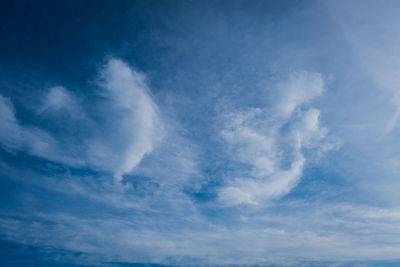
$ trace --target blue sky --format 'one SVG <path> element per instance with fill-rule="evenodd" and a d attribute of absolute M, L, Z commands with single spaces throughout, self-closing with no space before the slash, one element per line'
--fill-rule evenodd
<path fill-rule="evenodd" d="M 220 266 L 232 265 L 265 266 L 398 266 L 400 262 L 400 146 L 397 138 L 400 133 L 400 77 L 397 72 L 400 68 L 400 2 L 396 1 L 220 1 L 1 1 L 0 15 L 0 266 Z"/>

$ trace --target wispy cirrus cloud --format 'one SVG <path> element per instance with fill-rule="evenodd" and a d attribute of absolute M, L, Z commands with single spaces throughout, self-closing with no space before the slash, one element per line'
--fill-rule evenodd
<path fill-rule="evenodd" d="M 70 155 L 74 153 L 71 148 L 65 147 L 50 133 L 40 128 L 32 126 L 22 125 L 15 116 L 15 110 L 11 100 L 0 95 L 0 131 L 0 142 L 5 149 L 13 152 L 18 151 L 18 152 L 22 151 L 31 155 L 55 161 L 73 166 L 82 166 L 84 163 L 84 159 L 75 158 Z"/>
<path fill-rule="evenodd" d="M 104 89 L 105 96 L 109 98 L 109 105 L 111 126 L 108 130 L 107 134 L 88 141 L 89 146 L 87 152 L 94 165 L 99 167 L 108 163 L 110 154 L 113 164 L 112 171 L 117 179 L 121 180 L 123 175 L 132 171 L 140 162 L 146 154 L 150 153 L 163 136 L 162 124 L 159 118 L 157 106 L 150 97 L 148 88 L 145 81 L 145 76 L 129 68 L 126 64 L 119 60 L 112 59 L 105 66 L 101 74 L 102 82 L 101 84 Z"/>
<path fill-rule="evenodd" d="M 282 210 L 278 213 L 266 209 L 256 216 L 243 216 L 230 227 L 219 224 L 211 224 L 199 217 L 182 218 L 170 213 L 151 212 L 127 214 L 123 217 L 115 216 L 111 217 L 97 216 L 91 218 L 86 216 L 61 213 L 35 213 L 26 218 L 22 216 L 16 217 L 0 218 L 3 234 L 9 239 L 24 243 L 34 243 L 44 247 L 54 247 L 71 251 L 78 251 L 92 255 L 92 261 L 102 265 L 112 261 L 127 262 L 147 262 L 163 264 L 174 264 L 189 265 L 194 262 L 199 265 L 217 265 L 246 264 L 266 266 L 273 264 L 284 266 L 291 266 L 300 264 L 321 266 L 337 264 L 347 265 L 359 261 L 397 259 L 399 247 L 398 224 L 400 220 L 397 207 L 387 208 L 344 204 L 300 203 L 279 206 Z M 79 262 L 79 255 L 72 260 Z"/>
<path fill-rule="evenodd" d="M 103 115 L 101 119 L 90 118 L 72 92 L 61 86 L 52 87 L 44 97 L 42 105 L 38 110 L 40 116 L 51 114 L 50 120 L 57 119 L 57 115 L 65 113 L 69 114 L 72 120 L 86 120 L 87 124 L 78 127 L 87 127 L 85 134 L 75 137 L 68 136 L 63 139 L 54 136 L 48 131 L 39 127 L 24 125 L 17 120 L 11 99 L 1 96 L 0 100 L 1 116 L 1 132 L 0 141 L 6 149 L 14 151 L 23 152 L 49 160 L 77 167 L 87 167 L 110 172 L 120 181 L 123 175 L 131 172 L 140 162 L 146 154 L 150 153 L 163 136 L 162 123 L 159 118 L 157 106 L 152 99 L 143 74 L 136 72 L 119 59 L 110 59 L 102 69 L 100 77 L 101 94 L 104 98 L 100 105 L 93 107 Z"/>
<path fill-rule="evenodd" d="M 56 86 L 50 88 L 43 98 L 41 105 L 38 109 L 38 114 L 44 113 L 63 112 L 67 113 L 71 116 L 76 117 L 84 116 L 85 114 L 84 110 L 80 106 L 81 104 L 77 101 L 76 97 L 65 88 L 61 86 Z"/>
<path fill-rule="evenodd" d="M 239 170 L 236 177 L 229 177 L 228 186 L 222 189 L 219 195 L 220 200 L 228 205 L 245 203 L 250 204 L 259 204 L 259 201 L 268 200 L 285 195 L 294 187 L 302 175 L 302 171 L 307 159 L 303 154 L 304 150 L 316 150 L 321 152 L 331 148 L 329 145 L 325 145 L 320 142 L 325 135 L 327 130 L 319 125 L 320 110 L 305 105 L 323 93 L 323 80 L 319 74 L 307 72 L 297 72 L 291 74 L 288 80 L 279 84 L 276 89 L 278 93 L 277 99 L 273 108 L 248 108 L 241 111 L 234 111 L 224 117 L 225 127 L 221 133 L 226 142 L 234 160 L 245 165 L 244 170 Z"/>

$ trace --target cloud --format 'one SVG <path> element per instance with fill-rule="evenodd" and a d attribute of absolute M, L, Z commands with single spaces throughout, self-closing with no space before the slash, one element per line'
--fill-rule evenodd
<path fill-rule="evenodd" d="M 21 125 L 15 116 L 15 110 L 11 101 L 11 100 L 0 95 L 0 109 L 1 113 L 0 118 L 0 142 L 5 149 L 11 152 L 22 151 L 35 156 L 55 161 L 77 167 L 83 165 L 83 160 L 74 158 L 65 153 L 61 152 L 63 149 L 60 143 L 56 139 L 56 138 L 47 132 L 37 127 L 27 126 Z"/>
<path fill-rule="evenodd" d="M 71 93 L 67 91 L 64 87 L 60 86 L 57 86 L 50 88 L 44 99 L 42 106 L 40 108 L 40 112 L 49 111 L 56 111 L 64 109 L 71 113 L 75 113 L 79 107 Z"/>
<path fill-rule="evenodd" d="M 144 75 L 133 70 L 120 60 L 112 59 L 106 65 L 101 73 L 102 85 L 105 91 L 105 96 L 109 98 L 109 107 L 111 114 L 112 125 L 111 134 L 89 141 L 89 148 L 88 152 L 89 158 L 95 158 L 92 162 L 96 165 L 104 165 L 109 160 L 107 154 L 112 154 L 112 161 L 116 163 L 113 168 L 113 172 L 116 178 L 120 180 L 124 174 L 131 172 L 140 162 L 146 154 L 150 153 L 163 136 L 162 124 L 159 118 L 157 107 L 152 100 L 149 94 Z M 114 146 L 115 143 L 108 138 L 122 138 L 122 143 L 118 143 Z"/>
<path fill-rule="evenodd" d="M 288 193 L 297 183 L 301 176 L 306 159 L 301 151 L 313 149 L 319 151 L 326 150 L 327 146 L 322 146 L 321 141 L 326 133 L 326 129 L 319 126 L 320 110 L 304 106 L 323 92 L 323 80 L 319 74 L 306 72 L 298 72 L 291 75 L 287 81 L 278 85 L 279 95 L 277 103 L 273 109 L 249 108 L 239 112 L 233 112 L 224 117 L 225 127 L 221 133 L 234 160 L 245 165 L 244 171 L 238 173 L 239 177 L 229 177 L 228 186 L 222 189 L 219 194 L 220 200 L 228 205 L 235 205 L 244 203 L 251 204 L 257 204 L 262 201 L 280 197 Z"/>
<path fill-rule="evenodd" d="M 65 113 L 69 114 L 72 120 L 70 127 L 87 127 L 83 134 L 76 136 L 69 136 L 69 128 L 54 136 L 49 130 L 23 125 L 15 118 L 15 111 L 10 99 L 0 96 L 1 122 L 1 130 L 0 141 L 4 148 L 14 151 L 21 151 L 29 154 L 76 167 L 87 167 L 103 171 L 111 172 L 117 180 L 121 180 L 123 175 L 131 172 L 141 161 L 146 154 L 150 153 L 163 137 L 163 127 L 159 118 L 157 106 L 151 99 L 144 75 L 133 70 L 119 59 L 110 59 L 101 72 L 101 95 L 105 96 L 101 104 L 92 106 L 95 113 L 92 120 L 88 118 L 94 114 L 86 114 L 84 109 L 74 95 L 62 86 L 52 87 L 43 99 L 39 114 L 41 116 L 50 114 L 50 122 Z M 95 117 L 99 114 L 103 116 L 99 119 Z M 81 119 L 85 120 L 85 125 L 82 124 Z"/>
<path fill-rule="evenodd" d="M 21 134 L 21 130 L 17 121 L 15 117 L 15 111 L 11 100 L 0 95 L 0 121 L 1 119 L 0 127 L 1 131 L 0 132 L 0 140 L 3 146 L 7 149 L 15 149 L 21 146 L 22 140 Z"/>
<path fill-rule="evenodd" d="M 236 221 L 229 226 L 207 223 L 198 217 L 187 221 L 183 217 L 171 216 L 169 212 L 164 213 L 147 211 L 137 220 L 138 213 L 124 213 L 124 218 L 117 215 L 108 217 L 104 216 L 90 216 L 48 212 L 29 214 L 29 220 L 24 216 L 0 217 L 0 233 L 9 240 L 48 247 L 52 247 L 102 256 L 94 258 L 101 263 L 117 261 L 189 265 L 194 263 L 204 265 L 228 265 L 232 264 L 293 266 L 294 265 L 311 265 L 320 261 L 331 261 L 337 264 L 343 264 L 359 260 L 383 260 L 398 258 L 399 243 L 398 226 L 400 219 L 397 207 L 385 208 L 340 204 L 306 203 L 302 202 L 279 207 L 286 210 L 278 213 L 267 210 L 256 216 L 242 216 L 243 220 Z"/>
<path fill-rule="evenodd" d="M 300 106 L 309 102 L 315 98 L 321 95 L 323 90 L 323 81 L 319 73 L 317 73 L 302 71 L 291 73 L 288 80 L 279 84 L 275 90 L 278 90 L 280 95 L 277 103 L 277 107 L 279 114 L 286 117 L 291 115 L 294 110 Z"/>

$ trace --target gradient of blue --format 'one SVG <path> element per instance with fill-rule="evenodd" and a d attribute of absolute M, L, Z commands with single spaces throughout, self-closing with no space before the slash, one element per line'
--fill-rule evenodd
<path fill-rule="evenodd" d="M 219 145 L 210 141 L 209 106 L 216 103 L 218 95 L 213 98 L 203 96 L 211 92 L 210 85 L 219 84 L 218 94 L 227 96 L 238 106 L 245 105 L 262 106 L 262 100 L 248 88 L 257 88 L 263 82 L 280 78 L 286 70 L 306 69 L 319 72 L 326 76 L 335 73 L 335 81 L 327 84 L 331 88 L 345 84 L 349 70 L 354 67 L 353 56 L 328 15 L 324 14 L 319 1 L 153 1 L 29 1 L 12 0 L 0 2 L 0 93 L 13 99 L 17 118 L 24 124 L 44 127 L 56 136 L 67 128 L 62 122 L 49 125 L 47 121 L 30 114 L 34 99 L 46 89 L 61 84 L 79 95 L 93 95 L 98 67 L 110 57 L 121 58 L 148 76 L 155 99 L 160 105 L 178 110 L 175 115 L 185 128 L 192 129 L 185 135 L 202 147 L 203 156 L 200 164 L 205 175 L 210 177 L 200 190 L 189 187 L 182 189 L 198 206 L 200 211 L 213 222 L 235 223 L 237 211 L 215 209 L 210 206 L 223 182 L 220 178 L 221 173 L 234 167 L 219 157 L 215 149 Z M 0 217 L 7 217 L 9 213 L 25 214 L 32 210 L 62 211 L 83 216 L 100 216 L 100 211 L 113 217 L 114 210 L 79 196 L 66 196 L 29 184 L 20 183 L 16 176 L 29 175 L 38 180 L 43 176 L 56 177 L 66 175 L 102 177 L 101 173 L 88 169 L 76 169 L 22 153 L 11 153 L 1 148 L 0 160 L 3 164 L 0 173 Z M 349 186 L 349 173 L 339 171 L 330 164 L 333 157 L 342 165 L 351 154 L 339 155 L 333 152 L 318 167 L 305 169 L 304 178 L 292 192 L 281 199 L 281 207 L 294 200 L 319 201 L 325 202 L 351 200 L 380 203 L 380 199 L 370 200 L 368 196 Z M 0 236 L 0 266 L 93 266 L 70 263 L 85 257 L 82 253 L 15 243 Z M 336 114 L 336 104 L 349 105 L 351 101 L 342 103 L 342 99 L 351 99 L 353 93 L 347 90 L 348 96 L 335 96 L 332 92 L 324 113 L 324 120 L 330 122 L 332 132 L 339 131 L 334 126 L 337 121 L 347 116 Z M 135 194 L 146 194 L 147 190 L 159 186 L 151 178 L 132 175 L 124 180 L 132 182 L 136 189 Z M 399 266 L 399 261 L 346 262 L 339 266 Z M 195 100 L 188 103 L 168 103 L 165 99 L 170 91 Z M 144 263 L 100 262 L 106 266 L 163 266 Z M 33 195 L 36 199 L 35 203 L 28 204 L 19 200 L 20 195 Z M 302 266 L 327 266 L 335 262 L 305 262 Z M 82 129 L 68 129 L 70 135 L 80 136 Z M 355 80 L 361 85 L 364 78 L 361 73 Z M 315 51 L 312 57 L 302 53 L 306 51 Z M 354 112 L 363 112 L 356 104 Z M 277 212 L 292 212 L 289 208 L 283 211 L 277 208 Z M 321 194 L 325 189 L 332 194 Z M 90 100 L 84 103 L 90 107 Z"/>

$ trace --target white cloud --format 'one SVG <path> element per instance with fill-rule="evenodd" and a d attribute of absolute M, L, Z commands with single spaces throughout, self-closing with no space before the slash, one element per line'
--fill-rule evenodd
<path fill-rule="evenodd" d="M 323 86 L 323 81 L 320 74 L 316 73 L 303 71 L 298 71 L 300 72 L 295 72 L 290 75 L 288 80 L 278 85 L 277 90 L 280 92 L 280 96 L 277 102 L 277 107 L 278 111 L 282 116 L 286 117 L 290 116 L 295 109 L 300 106 L 309 102 L 322 94 Z"/>
<path fill-rule="evenodd" d="M 48 110 L 52 111 L 56 110 L 65 109 L 69 111 L 70 112 L 75 112 L 75 108 L 77 108 L 77 104 L 74 98 L 64 87 L 60 86 L 56 86 L 51 88 L 50 88 L 49 92 L 46 95 L 42 107 L 41 105 L 41 110 L 42 112 Z"/>
<path fill-rule="evenodd" d="M 233 159 L 240 163 L 244 163 L 248 169 L 238 177 L 229 177 L 228 186 L 222 189 L 219 195 L 220 200 L 229 206 L 243 203 L 257 204 L 261 201 L 276 198 L 287 194 L 297 183 L 301 176 L 306 159 L 302 154 L 302 150 L 307 149 L 325 150 L 326 146 L 322 146 L 320 140 L 326 135 L 326 129 L 319 127 L 320 110 L 304 106 L 323 92 L 323 80 L 319 74 L 306 72 L 298 72 L 291 75 L 288 81 L 280 84 L 277 88 L 280 95 L 274 110 L 268 109 L 252 108 L 238 112 L 234 112 L 225 117 L 226 122 L 225 127 L 222 131 L 222 135 L 228 145 Z"/>
<path fill-rule="evenodd" d="M 59 142 L 49 133 L 37 127 L 27 126 L 21 125 L 15 116 L 15 111 L 11 100 L 0 95 L 0 142 L 5 149 L 11 151 L 24 151 L 32 155 L 74 166 L 79 166 L 83 164 L 83 160 L 72 157 L 65 153 Z M 68 151 L 68 148 L 64 149 Z"/>
<path fill-rule="evenodd" d="M 56 114 L 69 113 L 74 121 L 85 118 L 85 124 L 87 133 L 80 136 L 65 136 L 61 133 L 55 137 L 46 130 L 35 127 L 21 125 L 15 117 L 15 112 L 10 99 L 0 96 L 1 125 L 0 142 L 7 150 L 21 151 L 50 160 L 74 166 L 87 166 L 99 170 L 112 172 L 117 179 L 121 180 L 123 175 L 131 172 L 141 161 L 146 154 L 150 153 L 163 136 L 163 131 L 156 104 L 152 101 L 146 84 L 144 75 L 136 72 L 120 60 L 112 59 L 106 64 L 101 73 L 103 93 L 106 97 L 101 106 L 94 107 L 95 110 L 107 110 L 101 114 L 105 117 L 94 121 L 89 121 L 84 109 L 79 103 L 73 94 L 61 86 L 51 88 L 44 98 L 42 106 L 39 110 L 39 115 L 49 112 Z M 73 122 L 67 127 L 75 127 Z M 58 119 L 53 117 L 49 119 Z"/>
<path fill-rule="evenodd" d="M 398 258 L 400 236 L 398 225 L 400 221 L 398 207 L 384 208 L 338 204 L 334 205 L 319 203 L 293 203 L 292 210 L 278 214 L 265 210 L 262 214 L 232 223 L 229 227 L 204 221 L 198 216 L 186 221 L 175 212 L 172 218 L 169 212 L 164 213 L 147 211 L 137 220 L 137 213 L 125 213 L 123 218 L 117 216 L 107 217 L 76 216 L 69 214 L 47 212 L 30 214 L 29 221 L 22 216 L 0 217 L 0 231 L 7 239 L 30 244 L 53 247 L 95 255 L 101 254 L 100 262 L 117 261 L 188 265 L 192 264 L 211 265 L 215 264 L 228 265 L 233 264 L 290 266 L 307 265 L 320 261 L 325 265 L 330 261 L 340 265 L 354 261 L 385 260 Z M 160 226 L 159 221 L 165 222 Z"/>
<path fill-rule="evenodd" d="M 109 137 L 92 140 L 90 142 L 88 154 L 101 160 L 92 161 L 96 165 L 106 164 L 108 158 L 103 158 L 103 155 L 113 155 L 112 162 L 117 162 L 113 168 L 114 175 L 117 179 L 121 179 L 123 175 L 130 172 L 138 165 L 145 155 L 152 151 L 156 143 L 160 141 L 163 135 L 162 126 L 159 117 L 157 107 L 152 100 L 149 94 L 144 75 L 137 73 L 120 60 L 112 59 L 107 64 L 102 72 L 103 81 L 102 85 L 106 91 L 106 95 L 110 100 L 110 111 L 117 121 L 113 122 L 113 127 L 110 131 L 116 132 L 115 138 L 123 138 L 122 147 L 113 148 L 113 140 L 108 140 Z"/>

